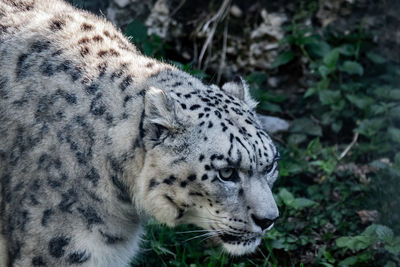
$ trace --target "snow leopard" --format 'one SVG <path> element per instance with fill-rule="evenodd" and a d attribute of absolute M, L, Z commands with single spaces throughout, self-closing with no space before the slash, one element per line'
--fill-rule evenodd
<path fill-rule="evenodd" d="M 194 224 L 209 231 L 229 254 L 240 255 L 253 252 L 261 242 L 263 235 L 273 227 L 279 212 L 271 190 L 278 175 L 279 152 L 268 134 L 262 129 L 255 111 L 256 103 L 250 95 L 248 85 L 240 76 L 221 86 L 207 84 L 174 66 L 143 55 L 119 30 L 104 18 L 76 8 L 60 0 L 0 0 L 0 266 L 126 266 L 138 251 L 144 224 L 152 218 L 170 227 L 182 224 Z"/>

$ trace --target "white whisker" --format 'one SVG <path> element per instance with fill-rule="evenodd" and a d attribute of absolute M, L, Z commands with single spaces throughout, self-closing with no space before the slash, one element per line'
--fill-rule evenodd
<path fill-rule="evenodd" d="M 176 232 L 178 234 L 194 233 L 205 232 L 210 232 L 219 231 L 223 231 L 223 229 L 217 230 L 219 229 L 213 230 L 209 230 L 203 229 L 201 230 L 194 230 L 190 231 Z"/>
<path fill-rule="evenodd" d="M 188 215 L 186 216 L 191 217 L 203 219 L 211 221 L 215 221 L 219 222 L 221 220 L 218 220 L 211 218 L 204 217 L 195 215 Z"/>
<path fill-rule="evenodd" d="M 214 237 L 215 236 L 210 236 L 208 237 L 207 237 L 199 241 L 199 243 L 203 242 Z"/>
<path fill-rule="evenodd" d="M 194 239 L 200 238 L 205 236 L 209 237 L 208 236 L 212 237 L 213 236 L 217 236 L 217 234 L 215 233 L 207 233 L 203 234 L 187 239 L 182 242 L 187 242 Z"/>
<path fill-rule="evenodd" d="M 267 258 L 260 248 L 259 246 L 257 249 L 262 255 L 267 262 L 269 258 L 268 256 Z"/>

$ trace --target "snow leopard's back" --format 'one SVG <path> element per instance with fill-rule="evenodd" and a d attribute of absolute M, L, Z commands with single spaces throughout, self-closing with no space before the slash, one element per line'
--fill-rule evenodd
<path fill-rule="evenodd" d="M 7 256 L 10 265 L 25 266 L 46 264 L 50 266 L 81 263 L 97 266 L 127 263 L 136 249 L 140 223 L 125 184 L 121 179 L 120 162 L 140 155 L 140 150 L 135 150 L 143 103 L 142 85 L 148 76 L 165 66 L 141 55 L 109 22 L 59 1 L 0 0 L 0 157 L 1 215 L 0 220 L 3 235 L 0 239 L 0 267 Z M 129 134 L 120 132 L 126 125 L 131 125 Z"/>

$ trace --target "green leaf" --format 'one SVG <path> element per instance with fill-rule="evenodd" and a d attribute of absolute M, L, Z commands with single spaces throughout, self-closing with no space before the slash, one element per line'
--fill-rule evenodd
<path fill-rule="evenodd" d="M 263 90 L 262 90 L 256 87 L 252 86 L 250 88 L 250 94 L 255 100 L 260 101 L 261 101 L 263 93 Z M 258 106 L 259 108 L 259 105 Z"/>
<path fill-rule="evenodd" d="M 369 165 L 372 167 L 376 169 L 385 170 L 389 168 L 390 168 L 389 164 L 385 162 L 379 160 L 376 160 L 372 161 Z"/>
<path fill-rule="evenodd" d="M 386 62 L 385 58 L 384 58 L 380 55 L 373 52 L 368 52 L 366 55 L 368 59 L 370 59 L 373 63 L 378 64 L 382 64 Z"/>
<path fill-rule="evenodd" d="M 282 110 L 278 104 L 270 103 L 272 102 L 262 101 L 257 107 L 265 111 L 272 112 L 282 112 Z"/>
<path fill-rule="evenodd" d="M 334 121 L 331 125 L 331 129 L 336 133 L 337 133 L 341 130 L 343 123 L 341 120 L 337 120 L 339 121 Z"/>
<path fill-rule="evenodd" d="M 350 237 L 341 237 L 337 239 L 336 240 L 336 245 L 341 248 L 347 248 L 354 251 L 358 251 L 366 248 L 374 244 L 374 239 L 368 236 L 362 235 L 358 235 L 360 236 Z"/>
<path fill-rule="evenodd" d="M 317 166 L 322 170 L 328 174 L 329 176 L 336 168 L 336 163 L 335 161 L 331 159 L 332 160 L 318 160 L 310 162 L 310 165 Z"/>
<path fill-rule="evenodd" d="M 390 244 L 386 244 L 384 248 L 389 252 L 396 256 L 400 255 L 400 236 L 396 237 Z"/>
<path fill-rule="evenodd" d="M 396 265 L 393 261 L 389 261 L 382 267 L 396 267 Z"/>
<path fill-rule="evenodd" d="M 391 109 L 389 114 L 394 118 L 398 119 L 399 117 L 400 119 L 400 105 L 398 106 L 397 106 Z"/>
<path fill-rule="evenodd" d="M 324 90 L 319 92 L 319 98 L 322 104 L 326 105 L 330 105 L 335 103 L 339 101 L 341 98 L 341 94 L 339 90 Z"/>
<path fill-rule="evenodd" d="M 306 46 L 307 51 L 309 52 L 311 56 L 313 56 L 321 58 L 325 55 L 328 54 L 331 49 L 330 45 L 326 42 L 322 40 L 320 40 L 310 43 L 309 42 Z"/>
<path fill-rule="evenodd" d="M 314 138 L 312 141 L 311 140 L 307 146 L 306 151 L 307 155 L 308 155 L 313 158 L 316 158 L 317 156 L 320 152 L 322 148 L 322 146 L 319 138 Z"/>
<path fill-rule="evenodd" d="M 311 88 L 309 88 L 304 95 L 304 98 L 306 98 L 318 92 L 317 88 L 313 87 Z"/>
<path fill-rule="evenodd" d="M 364 72 L 362 65 L 354 61 L 345 61 L 341 67 L 340 70 L 349 74 L 358 74 L 358 75 L 362 76 Z"/>
<path fill-rule="evenodd" d="M 317 90 L 318 92 L 323 90 L 327 90 L 325 89 L 329 88 L 330 83 L 330 79 L 328 78 L 324 79 L 323 79 L 317 83 Z"/>
<path fill-rule="evenodd" d="M 354 45 L 350 44 L 345 44 L 341 45 L 338 49 L 339 53 L 342 54 L 346 56 L 352 56 L 356 54 L 356 49 Z"/>
<path fill-rule="evenodd" d="M 378 238 L 379 239 L 382 241 L 386 243 L 388 243 L 392 242 L 394 235 L 393 231 L 388 227 L 383 225 L 377 225 L 376 229 L 375 231 Z"/>
<path fill-rule="evenodd" d="M 374 244 L 378 241 L 376 237 L 377 236 L 376 231 L 379 225 L 373 224 L 369 226 L 362 232 L 362 234 L 361 235 L 353 236 L 347 236 L 339 237 L 336 241 L 336 245 L 341 248 L 345 248 L 350 249 L 354 251 L 358 251 L 366 248 Z M 383 235 L 388 234 L 388 233 L 387 229 L 383 227 L 380 231 L 381 231 Z"/>
<path fill-rule="evenodd" d="M 394 100 L 400 100 L 400 89 L 390 89 L 389 94 L 387 97 L 389 98 L 387 99 Z"/>
<path fill-rule="evenodd" d="M 155 55 L 158 51 L 162 50 L 163 45 L 163 41 L 160 37 L 153 34 L 150 39 L 143 40 L 141 46 L 144 54 L 148 56 L 155 56 Z"/>
<path fill-rule="evenodd" d="M 147 39 L 147 28 L 144 24 L 139 21 L 133 20 L 132 22 L 128 24 L 125 31 L 125 35 L 132 38 L 131 40 L 136 44 L 140 44 L 145 42 Z"/>
<path fill-rule="evenodd" d="M 351 266 L 357 263 L 358 261 L 358 257 L 356 256 L 351 256 L 349 257 L 348 257 L 338 263 L 338 266 L 340 267 L 344 267 Z"/>
<path fill-rule="evenodd" d="M 314 44 L 320 42 L 320 41 L 316 35 L 312 35 L 310 36 L 306 36 L 302 39 L 302 43 L 301 44 L 305 45 Z M 311 30 L 311 28 L 309 32 L 313 31 Z"/>
<path fill-rule="evenodd" d="M 337 49 L 334 49 L 329 52 L 329 53 L 325 55 L 323 59 L 323 63 L 330 69 L 335 67 L 337 62 L 339 58 L 339 53 Z"/>
<path fill-rule="evenodd" d="M 362 235 L 368 236 L 372 236 L 376 235 L 376 232 L 377 224 L 372 224 L 370 225 L 366 228 L 365 229 L 362 233 Z"/>
<path fill-rule="evenodd" d="M 325 79 L 326 78 L 328 78 L 326 77 L 336 69 L 333 68 L 328 68 L 327 66 L 323 65 L 321 66 L 319 66 L 318 69 L 319 74 Z"/>
<path fill-rule="evenodd" d="M 374 94 L 380 98 L 383 99 L 391 100 L 390 91 L 392 90 L 396 90 L 391 87 L 383 85 L 379 85 L 381 86 L 375 86 L 374 89 Z"/>
<path fill-rule="evenodd" d="M 297 133 L 289 135 L 288 139 L 288 143 L 293 144 L 299 144 L 303 142 L 307 139 L 307 135 L 303 134 L 295 134 Z"/>
<path fill-rule="evenodd" d="M 295 55 L 294 54 L 292 51 L 286 51 L 276 57 L 274 63 L 272 64 L 272 68 L 276 68 L 282 65 L 284 65 L 288 63 L 293 60 Z"/>
<path fill-rule="evenodd" d="M 316 204 L 317 203 L 309 199 L 305 198 L 295 198 L 294 202 L 290 205 L 294 208 L 300 210 L 305 208 L 308 207 L 312 206 Z"/>
<path fill-rule="evenodd" d="M 263 91 L 263 92 L 262 96 L 261 101 L 266 101 L 278 103 L 281 103 L 285 101 L 287 97 L 285 94 L 277 93 L 272 93 Z"/>
<path fill-rule="evenodd" d="M 297 32 L 297 36 L 296 36 L 294 44 L 297 46 L 305 45 L 311 43 L 315 41 L 315 37 L 311 36 L 307 36 L 307 34 L 311 32 L 311 29 L 302 29 Z"/>
<path fill-rule="evenodd" d="M 351 93 L 353 93 L 353 94 L 360 89 L 365 88 L 365 84 L 358 82 L 352 82 L 348 81 L 350 82 L 343 83 L 340 85 L 340 89 L 343 91 Z"/>
<path fill-rule="evenodd" d="M 286 206 L 299 210 L 309 207 L 316 204 L 315 202 L 309 199 L 305 198 L 294 198 L 293 194 L 288 191 L 287 189 L 283 188 L 279 191 L 279 196 Z"/>
<path fill-rule="evenodd" d="M 292 205 L 295 200 L 294 196 L 287 190 L 287 189 L 283 188 L 279 191 L 279 197 L 281 198 L 285 205 L 290 206 Z"/>
<path fill-rule="evenodd" d="M 284 240 L 280 239 L 276 240 L 271 241 L 271 247 L 277 249 L 282 249 L 286 248 L 286 245 Z"/>
<path fill-rule="evenodd" d="M 396 165 L 400 167 L 400 152 L 397 152 L 394 158 L 394 161 Z"/>
<path fill-rule="evenodd" d="M 336 238 L 336 245 L 341 248 L 350 248 L 352 245 L 352 238 L 350 237 L 345 236 L 341 237 L 340 236 L 337 240 Z"/>
<path fill-rule="evenodd" d="M 360 109 L 364 110 L 365 109 L 370 107 L 375 101 L 374 99 L 363 95 L 353 95 L 347 94 L 346 97 L 350 102 Z"/>
<path fill-rule="evenodd" d="M 322 128 L 318 125 L 314 123 L 311 119 L 306 118 L 302 118 L 292 121 L 292 122 L 290 130 L 293 133 L 305 133 L 309 135 L 320 136 L 322 136 Z"/>
<path fill-rule="evenodd" d="M 299 173 L 305 169 L 299 164 L 291 161 L 282 161 L 279 165 L 280 172 L 280 176 L 286 176 L 293 175 Z"/>
<path fill-rule="evenodd" d="M 370 109 L 372 113 L 372 114 L 377 115 L 384 113 L 386 110 L 386 109 L 385 105 L 381 104 L 374 104 L 372 105 L 371 105 Z"/>
<path fill-rule="evenodd" d="M 268 77 L 266 73 L 264 72 L 260 72 L 254 71 L 256 72 L 253 72 L 247 76 L 246 76 L 245 80 L 250 84 L 256 84 L 258 87 L 267 80 Z"/>
<path fill-rule="evenodd" d="M 399 143 L 400 145 L 400 129 L 392 127 L 389 127 L 388 132 L 388 134 L 393 141 Z"/>
<path fill-rule="evenodd" d="M 359 133 L 368 137 L 372 137 L 382 128 L 384 121 L 383 119 L 369 119 L 361 121 L 357 129 L 355 130 Z"/>
<path fill-rule="evenodd" d="M 329 112 L 325 112 L 319 116 L 321 117 L 319 118 L 322 124 L 326 126 L 332 124 L 335 120 L 335 116 L 333 112 L 331 111 L 327 111 Z"/>

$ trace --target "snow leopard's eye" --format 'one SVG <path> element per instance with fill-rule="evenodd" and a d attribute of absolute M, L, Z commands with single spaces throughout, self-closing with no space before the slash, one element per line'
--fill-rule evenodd
<path fill-rule="evenodd" d="M 270 173 L 276 164 L 276 161 L 275 161 L 271 164 L 265 169 L 266 173 Z"/>
<path fill-rule="evenodd" d="M 156 128 L 155 129 L 155 139 L 158 140 L 162 134 L 168 130 L 167 128 L 162 125 L 158 124 L 155 124 Z"/>
<path fill-rule="evenodd" d="M 223 168 L 225 169 L 221 169 L 218 174 L 219 174 L 219 178 L 224 181 L 233 181 L 237 178 L 237 174 L 235 169 L 231 168 Z"/>
<path fill-rule="evenodd" d="M 277 164 L 277 160 L 278 161 L 281 159 L 280 154 L 278 151 L 274 158 L 272 163 L 265 168 L 264 170 L 267 174 L 271 172 Z"/>

